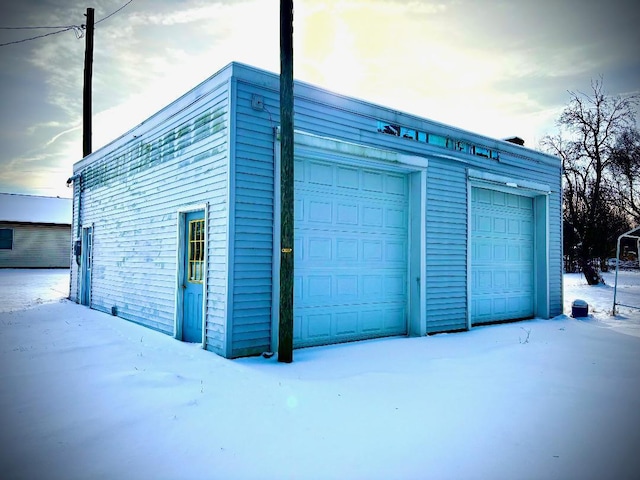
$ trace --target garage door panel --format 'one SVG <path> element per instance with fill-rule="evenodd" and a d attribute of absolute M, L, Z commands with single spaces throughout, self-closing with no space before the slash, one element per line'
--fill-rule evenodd
<path fill-rule="evenodd" d="M 336 225 L 354 226 L 359 224 L 358 213 L 358 205 L 354 202 L 338 201 L 336 207 Z"/>
<path fill-rule="evenodd" d="M 335 166 L 331 166 L 334 170 L 333 180 L 326 176 L 319 182 L 313 175 L 308 173 L 302 174 L 298 171 L 301 164 L 296 163 L 295 187 L 296 191 L 301 190 L 320 193 L 330 192 L 334 195 L 348 198 L 354 194 L 360 197 L 376 198 L 405 203 L 408 187 L 406 180 L 406 175 L 379 171 L 369 171 L 365 169 L 348 167 L 347 172 L 343 168 L 337 171 Z"/>
<path fill-rule="evenodd" d="M 308 181 L 310 184 L 321 185 L 327 185 L 331 186 L 334 182 L 333 175 L 333 169 L 331 165 L 324 163 L 310 161 L 307 164 Z"/>
<path fill-rule="evenodd" d="M 303 339 L 302 330 L 302 317 L 299 313 L 295 313 L 293 317 L 293 334 L 292 336 L 294 344 L 299 343 Z"/>
<path fill-rule="evenodd" d="M 384 302 L 405 305 L 407 292 L 407 282 L 405 270 L 374 270 L 367 273 L 352 272 L 348 269 L 342 269 L 336 272 L 324 270 L 326 273 L 307 274 L 297 275 L 294 281 L 294 298 L 298 307 L 330 308 L 347 305 L 373 303 L 380 304 Z"/>
<path fill-rule="evenodd" d="M 308 288 L 306 289 L 307 293 L 306 296 L 309 300 L 309 303 L 313 303 L 317 304 L 323 302 L 332 297 L 332 285 L 333 275 L 309 275 L 306 280 Z"/>
<path fill-rule="evenodd" d="M 339 268 L 346 263 L 358 263 L 360 268 L 369 263 L 372 268 L 376 268 L 382 261 L 387 268 L 405 268 L 408 257 L 408 246 L 407 239 L 399 236 L 383 235 L 363 235 L 338 232 L 307 230 L 300 231 L 301 235 L 294 239 L 296 267 L 305 268 L 314 266 Z M 309 235 L 305 239 L 304 234 Z"/>
<path fill-rule="evenodd" d="M 297 303 L 301 301 L 303 297 L 304 290 L 303 289 L 304 285 L 303 284 L 303 279 L 302 277 L 294 276 L 294 303 Z"/>
<path fill-rule="evenodd" d="M 306 320 L 303 316 L 303 324 L 306 328 L 305 337 L 310 340 L 328 340 L 331 336 L 331 315 L 325 313 L 319 314 L 315 313 L 313 314 L 307 315 Z"/>
<path fill-rule="evenodd" d="M 306 192 L 295 193 L 302 196 L 295 201 L 294 217 L 296 221 L 296 227 L 303 228 L 337 230 L 357 232 L 373 232 L 373 233 L 406 235 L 408 218 L 405 203 L 389 205 L 379 198 L 370 198 L 364 197 L 357 203 L 351 198 L 342 198 L 328 193 Z"/>
<path fill-rule="evenodd" d="M 358 240 L 354 238 L 337 238 L 336 241 L 336 258 L 339 262 L 343 263 L 347 262 L 354 262 L 358 260 Z"/>
<path fill-rule="evenodd" d="M 503 218 L 493 218 L 493 224 L 492 233 L 497 236 L 507 233 L 507 219 Z"/>
<path fill-rule="evenodd" d="M 472 300 L 472 310 L 474 313 L 474 324 L 479 324 L 502 320 L 528 318 L 532 315 L 529 314 L 533 307 L 532 299 L 530 295 L 486 295 L 482 298 Z"/>
<path fill-rule="evenodd" d="M 406 210 L 400 208 L 396 208 L 388 207 L 385 212 L 386 218 L 384 224 L 387 228 L 405 230 L 407 223 Z"/>
<path fill-rule="evenodd" d="M 380 309 L 364 309 L 359 313 L 360 319 L 360 324 L 359 333 L 364 335 L 374 333 L 380 333 L 383 331 L 384 321 L 384 312 Z"/>
<path fill-rule="evenodd" d="M 294 161 L 294 183 L 304 183 L 306 175 L 305 174 L 305 162 L 300 159 L 296 158 Z"/>
<path fill-rule="evenodd" d="M 383 221 L 383 208 L 380 206 L 362 206 L 362 217 L 361 224 L 362 226 L 377 227 L 382 227 L 384 222 Z"/>
<path fill-rule="evenodd" d="M 362 189 L 366 191 L 373 192 L 377 192 L 381 193 L 384 191 L 383 188 L 384 183 L 383 174 L 379 172 L 363 171 L 361 172 L 362 178 Z"/>
<path fill-rule="evenodd" d="M 296 222 L 303 221 L 305 216 L 304 209 L 304 203 L 299 199 L 294 199 L 294 221 Z"/>
<path fill-rule="evenodd" d="M 357 299 L 359 294 L 358 285 L 358 276 L 350 274 L 348 275 L 335 275 L 337 295 L 342 299 L 346 301 L 353 301 Z"/>
<path fill-rule="evenodd" d="M 297 211 L 294 231 L 296 252 L 294 294 L 294 316 L 300 319 L 300 332 L 294 336 L 294 346 L 318 345 L 380 336 L 406 333 L 407 309 L 408 222 L 408 183 L 406 175 L 349 166 L 307 160 L 299 163 L 304 172 L 298 179 L 295 192 Z"/>
<path fill-rule="evenodd" d="M 299 308 L 298 313 L 294 318 L 294 342 L 297 347 L 319 345 L 392 335 L 396 335 L 406 330 L 404 318 L 406 318 L 406 308 L 402 306 L 389 306 L 383 304 L 361 305 L 346 306 L 331 312 L 318 313 L 317 308 Z"/>
<path fill-rule="evenodd" d="M 333 205 L 331 201 L 313 199 L 308 201 L 306 210 L 308 214 L 306 219 L 309 224 L 331 224 L 333 219 Z"/>
<path fill-rule="evenodd" d="M 359 169 L 343 166 L 337 166 L 336 169 L 336 186 L 340 188 L 353 189 L 357 190 L 359 187 Z"/>
<path fill-rule="evenodd" d="M 406 263 L 407 259 L 407 247 L 406 242 L 402 241 L 387 241 L 384 243 L 385 247 L 385 255 L 384 260 L 389 263 L 394 263 L 402 264 Z"/>
<path fill-rule="evenodd" d="M 362 240 L 362 262 L 375 263 L 382 261 L 383 257 L 383 246 L 381 240 Z"/>
<path fill-rule="evenodd" d="M 471 320 L 473 324 L 512 319 L 533 317 L 533 225 L 533 204 L 531 198 L 485 189 L 474 188 L 472 192 L 471 275 Z"/>
<path fill-rule="evenodd" d="M 388 194 L 395 195 L 402 197 L 406 196 L 407 190 L 406 177 L 403 175 L 386 174 L 385 178 L 386 182 L 386 191 Z"/>
<path fill-rule="evenodd" d="M 303 241 L 303 239 L 299 238 L 294 238 L 294 253 L 294 263 L 296 263 L 302 261 L 305 257 L 305 247 Z"/>
<path fill-rule="evenodd" d="M 357 334 L 358 322 L 358 312 L 344 312 L 334 314 L 335 336 L 352 336 Z"/>

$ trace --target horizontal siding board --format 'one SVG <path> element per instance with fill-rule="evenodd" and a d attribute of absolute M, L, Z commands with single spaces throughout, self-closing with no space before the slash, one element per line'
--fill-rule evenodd
<path fill-rule="evenodd" d="M 448 164 L 441 160 L 434 159 L 429 162 L 427 183 L 426 256 L 426 301 L 427 331 L 431 333 L 466 327 L 467 295 L 467 198 L 466 172 L 463 166 Z"/>
<path fill-rule="evenodd" d="M 445 150 L 378 133 L 376 120 L 387 118 L 409 127 L 426 130 L 435 129 L 436 133 L 457 134 L 471 138 L 471 134 L 398 112 L 389 113 L 387 109 L 319 91 L 313 87 L 298 87 L 295 103 L 297 129 L 324 136 L 425 157 L 429 159 L 427 174 L 426 250 L 427 268 L 427 319 L 430 331 L 466 328 L 467 300 L 467 187 L 466 169 L 470 167 L 557 185 L 559 169 L 550 166 L 548 157 L 542 162 L 518 155 L 519 149 L 498 140 L 486 139 L 478 142 L 492 148 L 499 145 L 502 160 L 498 163 L 493 160 Z M 277 82 L 266 88 L 239 78 L 238 83 L 238 173 L 254 177 L 249 180 L 238 178 L 236 228 L 242 225 L 242 234 L 255 240 L 258 228 L 264 236 L 271 236 L 270 225 L 272 218 L 272 129 L 279 119 Z M 260 249 L 252 248 L 241 250 L 245 244 L 237 243 L 236 247 L 238 255 L 235 270 L 238 275 L 249 272 L 249 268 L 243 268 L 243 257 L 251 255 L 259 262 Z M 251 96 L 254 92 L 260 94 L 272 115 L 271 120 L 263 113 L 251 110 Z M 460 161 L 452 161 L 433 156 L 431 152 L 460 156 Z M 264 253 L 264 261 L 271 262 L 269 248 Z M 304 149 L 296 154 L 299 159 L 308 155 Z M 552 243 L 559 239 L 551 226 Z M 560 281 L 558 275 L 550 282 L 551 288 Z M 551 219 L 559 217 L 552 207 Z M 265 176 L 262 187 L 258 178 L 261 174 Z M 323 194 L 323 187 L 316 187 L 317 192 Z M 238 290 L 249 295 L 253 290 Z M 268 278 L 269 272 L 265 270 L 263 277 Z M 551 256 L 557 255 L 551 250 Z"/>
<path fill-rule="evenodd" d="M 279 82 L 277 76 L 235 64 L 218 79 L 195 90 L 206 95 L 191 105 L 179 99 L 179 108 L 163 122 L 151 121 L 141 128 L 155 151 L 129 165 L 121 159 L 128 153 L 108 152 L 104 162 L 92 154 L 92 167 L 104 185 L 94 182 L 82 192 L 82 200 L 95 206 L 74 216 L 74 222 L 95 223 L 95 253 L 103 255 L 102 270 L 97 269 L 95 300 L 106 305 L 110 299 L 127 299 L 111 271 L 125 272 L 133 283 L 149 285 L 148 298 L 153 305 L 142 307 L 138 295 L 130 295 L 135 304 L 130 313 L 140 319 L 156 308 L 158 329 L 171 326 L 176 269 L 175 260 L 177 206 L 209 201 L 209 226 L 207 319 L 207 348 L 233 357 L 260 353 L 270 348 L 273 281 L 274 189 L 274 127 L 279 124 Z M 561 312 L 561 215 L 559 162 L 522 148 L 409 115 L 298 83 L 295 98 L 296 128 L 314 134 L 428 158 L 426 204 L 426 312 L 428 333 L 465 328 L 467 311 L 467 167 L 519 179 L 530 179 L 551 186 L 549 207 L 550 221 L 549 277 L 551 312 Z M 500 150 L 500 161 L 455 152 L 377 132 L 378 119 L 455 138 Z M 225 313 L 231 311 L 233 322 L 230 350 L 224 344 Z M 106 216 L 117 217 L 119 221 L 105 229 L 96 219 L 107 210 Z M 251 108 L 253 94 L 261 94 L 266 108 L 260 111 Z M 105 168 L 110 158 L 119 172 L 130 170 L 122 179 Z M 229 224 L 228 194 L 234 203 Z M 72 265 L 71 279 L 77 283 L 77 269 Z M 449 160 L 438 155 L 457 155 L 460 160 Z M 236 75 L 229 85 L 223 78 L 232 73 Z M 210 120 L 208 128 L 200 126 L 204 117 Z M 142 250 L 148 253 L 138 260 L 132 260 Z M 235 143 L 229 151 L 226 143 L 230 137 Z M 320 196 L 326 191 L 319 187 L 314 189 Z M 228 293 L 227 277 L 234 283 Z M 228 85 L 235 97 L 228 100 Z M 124 138 L 115 147 L 126 147 Z M 233 265 L 226 266 L 227 257 L 233 260 Z M 308 155 L 303 148 L 296 156 Z M 229 170 L 229 159 L 233 160 L 233 170 Z M 205 91 L 215 84 L 215 92 Z M 227 184 L 228 174 L 233 183 Z"/>
<path fill-rule="evenodd" d="M 69 268 L 71 260 L 72 233 L 70 225 L 36 224 L 0 222 L 0 227 L 13 230 L 13 242 L 12 249 L 6 249 L 0 250 L 0 268 Z"/>
<path fill-rule="evenodd" d="M 276 125 L 266 112 L 257 112 L 251 108 L 251 95 L 256 89 L 239 81 L 236 87 L 235 170 L 234 196 L 235 200 L 233 253 L 234 259 L 234 279 L 232 304 L 234 313 L 234 325 L 231 351 L 233 357 L 254 353 L 259 353 L 270 349 L 271 335 L 272 278 L 274 190 L 274 129 Z M 265 105 L 271 104 L 277 97 L 261 92 L 265 98 Z"/>
<path fill-rule="evenodd" d="M 209 203 L 208 228 L 208 268 L 206 336 L 213 350 L 222 353 L 225 321 L 227 236 L 228 108 L 227 84 L 223 83 L 193 101 L 191 105 L 166 118 L 147 122 L 139 127 L 140 133 L 135 142 L 152 145 L 156 150 L 154 159 L 138 150 L 132 153 L 133 141 L 122 140 L 93 153 L 90 164 L 84 160 L 81 223 L 94 226 L 94 248 L 92 286 L 92 308 L 110 312 L 113 305 L 118 306 L 118 316 L 170 334 L 174 331 L 177 264 L 176 257 L 178 209 L 189 205 Z M 184 143 L 177 134 L 184 132 L 190 135 L 190 143 Z"/>

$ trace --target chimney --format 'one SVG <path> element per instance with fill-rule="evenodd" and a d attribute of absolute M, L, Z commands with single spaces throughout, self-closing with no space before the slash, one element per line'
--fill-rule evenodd
<path fill-rule="evenodd" d="M 516 144 L 518 145 L 523 146 L 525 142 L 524 141 L 522 138 L 515 136 L 513 137 L 511 137 L 504 139 L 505 141 Z"/>

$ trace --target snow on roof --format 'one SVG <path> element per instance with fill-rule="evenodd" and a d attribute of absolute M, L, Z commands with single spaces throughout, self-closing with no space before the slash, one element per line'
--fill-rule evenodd
<path fill-rule="evenodd" d="M 48 223 L 51 224 L 61 224 L 70 225 L 72 222 L 72 199 L 55 197 L 48 197 L 14 194 L 0 193 L 0 222 Z"/>

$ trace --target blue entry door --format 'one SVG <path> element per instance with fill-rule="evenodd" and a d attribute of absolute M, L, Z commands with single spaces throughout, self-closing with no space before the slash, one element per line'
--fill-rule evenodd
<path fill-rule="evenodd" d="M 183 317 L 182 339 L 186 342 L 202 342 L 203 314 L 203 299 L 205 240 L 204 212 L 200 211 L 190 212 L 185 215 L 184 250 L 184 258 L 182 286 L 183 290 Z"/>
<path fill-rule="evenodd" d="M 80 303 L 83 305 L 89 306 L 91 301 L 91 276 L 93 240 L 93 227 L 86 227 L 82 229 L 82 243 L 81 266 L 81 270 Z"/>

